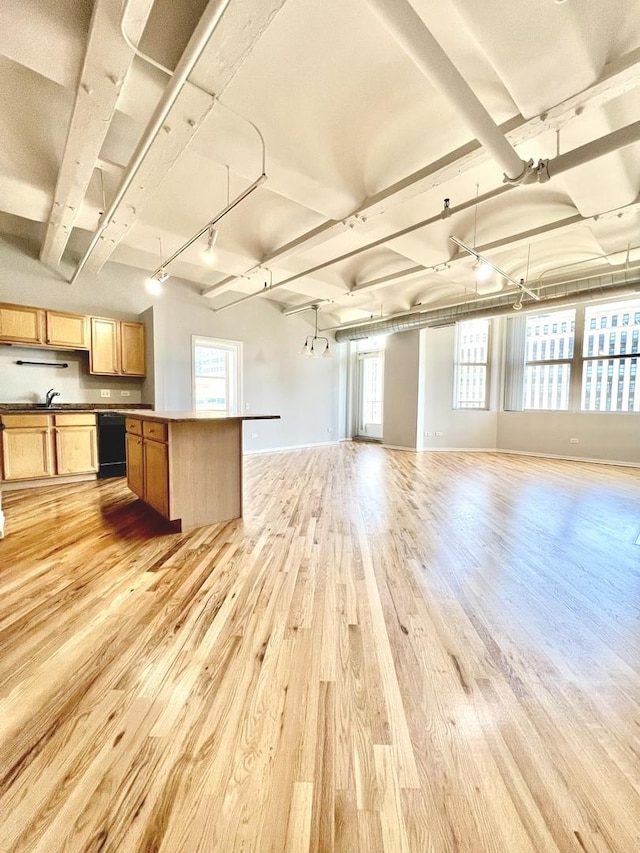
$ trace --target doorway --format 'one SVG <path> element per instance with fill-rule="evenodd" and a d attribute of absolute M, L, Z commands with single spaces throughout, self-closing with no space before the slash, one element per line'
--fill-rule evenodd
<path fill-rule="evenodd" d="M 356 438 L 382 441 L 383 429 L 384 362 L 384 349 L 380 346 L 376 350 L 357 351 L 357 413 Z M 371 347 L 373 342 L 367 340 L 360 343 Z"/>

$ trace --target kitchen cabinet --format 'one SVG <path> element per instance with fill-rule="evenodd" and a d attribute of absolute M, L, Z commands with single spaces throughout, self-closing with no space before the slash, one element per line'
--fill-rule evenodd
<path fill-rule="evenodd" d="M 97 431 L 95 415 L 88 413 L 54 415 L 54 427 L 56 458 L 56 475 L 62 475 L 96 472 L 98 468 L 97 437 Z"/>
<path fill-rule="evenodd" d="M 229 415 L 221 413 L 189 412 L 127 412 L 126 417 L 127 449 L 127 472 L 129 488 L 181 531 L 242 517 L 242 425 L 245 420 L 275 419 L 277 415 Z"/>
<path fill-rule="evenodd" d="M 146 372 L 145 359 L 144 328 L 142 324 L 103 318 L 91 317 L 90 373 L 100 375 L 144 376 Z"/>
<path fill-rule="evenodd" d="M 44 344 L 45 338 L 45 312 L 39 308 L 19 305 L 5 304 L 0 304 L 0 341 L 10 343 L 21 343 L 33 345 Z"/>
<path fill-rule="evenodd" d="M 143 500 L 167 519 L 169 515 L 169 457 L 167 440 L 168 434 L 165 425 L 157 424 L 150 425 L 138 419 L 126 418 L 127 483 L 129 488 Z"/>
<path fill-rule="evenodd" d="M 48 478 L 68 475 L 94 473 L 98 470 L 97 433 L 95 415 L 91 413 L 75 413 L 71 414 L 42 414 L 2 415 L 2 458 L 3 478 L 7 481 L 16 481 Z"/>
<path fill-rule="evenodd" d="M 37 479 L 52 477 L 55 472 L 50 417 L 46 415 L 3 415 L 2 420 L 4 428 L 2 432 L 2 449 L 3 479 L 7 481 Z"/>
<path fill-rule="evenodd" d="M 88 320 L 87 316 L 62 312 L 46 310 L 46 342 L 49 346 L 62 348 L 89 349 Z"/>

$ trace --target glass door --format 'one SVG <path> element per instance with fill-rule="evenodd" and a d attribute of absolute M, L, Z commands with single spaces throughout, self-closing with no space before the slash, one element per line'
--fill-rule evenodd
<path fill-rule="evenodd" d="M 358 353 L 358 382 L 357 437 L 382 440 L 383 416 L 384 360 L 384 351 Z"/>

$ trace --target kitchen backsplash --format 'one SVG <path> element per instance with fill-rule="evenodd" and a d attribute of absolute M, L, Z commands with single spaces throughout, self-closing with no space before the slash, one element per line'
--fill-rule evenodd
<path fill-rule="evenodd" d="M 16 346 L 0 346 L 0 403 L 35 403 L 44 402 L 46 393 L 52 387 L 61 395 L 55 398 L 55 404 L 74 403 L 112 403 L 122 406 L 141 402 L 143 380 L 123 377 L 93 376 L 88 374 L 88 354 L 75 351 L 58 351 Z M 53 366 L 40 366 L 18 365 L 18 360 L 48 363 L 68 363 L 68 368 L 57 368 Z M 109 397 L 102 397 L 102 389 L 111 391 Z"/>

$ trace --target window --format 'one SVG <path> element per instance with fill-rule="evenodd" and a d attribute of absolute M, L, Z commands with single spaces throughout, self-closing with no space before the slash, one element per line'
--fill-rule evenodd
<path fill-rule="evenodd" d="M 640 298 L 615 302 L 581 304 L 574 308 L 509 319 L 507 331 L 507 370 L 505 376 L 505 409 L 513 411 L 526 410 L 551 410 L 609 412 L 640 412 L 640 389 L 635 390 L 640 356 Z"/>
<path fill-rule="evenodd" d="M 585 306 L 581 401 L 581 409 L 587 411 L 623 411 L 640 412 L 640 393 L 636 393 L 636 377 L 640 351 L 638 344 L 640 325 L 640 313 L 636 311 L 640 300 Z M 592 329 L 597 325 L 602 331 L 597 337 L 597 343 Z M 630 324 L 631 312 L 635 312 L 635 322 Z"/>
<path fill-rule="evenodd" d="M 571 365 L 574 348 L 575 318 L 575 309 L 526 317 L 526 345 L 523 390 L 523 409 L 548 410 L 568 409 L 569 404 Z M 531 336 L 533 329 L 538 329 L 542 323 L 544 332 L 540 339 L 541 347 L 532 345 Z"/>
<path fill-rule="evenodd" d="M 238 412 L 241 406 L 241 385 L 242 343 L 192 336 L 193 354 L 193 389 L 194 409 L 233 412 Z"/>
<path fill-rule="evenodd" d="M 475 320 L 467 322 L 459 323 L 457 327 L 457 354 L 454 404 L 455 408 L 472 409 L 488 409 L 488 368 L 490 325 L 489 320 Z"/>

